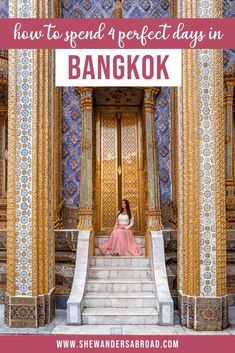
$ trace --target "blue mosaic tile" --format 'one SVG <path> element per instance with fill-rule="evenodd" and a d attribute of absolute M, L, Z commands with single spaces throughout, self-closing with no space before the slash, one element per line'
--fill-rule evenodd
<path fill-rule="evenodd" d="M 62 111 L 63 116 L 62 131 L 62 176 L 63 194 L 63 198 L 67 207 L 78 207 L 79 205 L 80 165 L 81 145 L 81 121 L 80 102 L 79 95 L 74 88 L 64 88 L 63 90 Z"/>
<path fill-rule="evenodd" d="M 122 5 L 123 17 L 126 18 L 166 18 L 170 17 L 170 5 L 171 1 L 169 0 L 142 0 L 138 1 L 134 0 L 124 0 L 123 2 L 122 0 Z"/>
<path fill-rule="evenodd" d="M 114 8 L 114 1 L 110 0 L 97 1 L 93 0 L 63 0 L 61 1 L 62 11 L 62 17 L 67 18 L 108 18 L 112 16 Z"/>
<path fill-rule="evenodd" d="M 170 89 L 164 86 L 161 91 L 157 98 L 156 105 L 156 131 L 157 137 L 158 159 L 159 180 L 160 186 L 160 201 L 162 207 L 167 206 L 172 198 L 172 189 L 171 166 L 171 127 L 170 104 Z"/>
<path fill-rule="evenodd" d="M 8 18 L 9 16 L 9 1 L 7 0 L 0 0 L 0 18 Z"/>
<path fill-rule="evenodd" d="M 223 0 L 223 17 L 226 18 L 234 18 L 235 16 L 235 1 L 233 0 Z M 234 62 L 235 58 L 235 50 L 233 49 L 224 49 L 224 68 L 225 70 Z"/>

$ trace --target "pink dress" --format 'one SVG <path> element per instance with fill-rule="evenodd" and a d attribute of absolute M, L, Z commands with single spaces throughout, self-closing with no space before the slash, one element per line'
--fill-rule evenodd
<path fill-rule="evenodd" d="M 129 223 L 129 216 L 126 214 L 120 214 L 117 219 L 113 232 L 111 234 L 109 239 L 99 246 L 99 248 L 104 255 L 109 249 L 111 255 L 116 254 L 124 256 L 137 256 L 141 255 L 141 245 L 137 244 L 135 240 L 132 231 L 129 229 L 134 225 L 134 220 L 133 215 Z M 125 229 L 121 229 L 121 227 L 125 227 Z"/>

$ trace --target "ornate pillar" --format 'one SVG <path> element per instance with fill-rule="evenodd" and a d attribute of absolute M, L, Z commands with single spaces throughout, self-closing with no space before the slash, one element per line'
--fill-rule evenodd
<path fill-rule="evenodd" d="M 115 0 L 115 5 L 114 12 L 112 17 L 117 18 L 122 18 L 122 1 L 120 0 Z"/>
<path fill-rule="evenodd" d="M 7 129 L 8 121 L 7 123 L 8 107 L 7 97 L 8 87 L 8 54 L 7 50 L 0 50 L 0 229 L 2 230 L 6 228 L 7 219 L 6 221 L 7 203 L 7 146 Z"/>
<path fill-rule="evenodd" d="M 221 50 L 183 50 L 183 87 L 181 93 L 182 118 L 180 118 L 179 149 L 179 161 L 181 157 L 183 162 L 178 165 L 179 171 L 180 197 L 178 210 L 180 210 L 178 230 L 180 243 L 178 247 L 179 251 L 178 272 L 183 278 L 179 282 L 179 304 L 182 325 L 198 330 L 221 330 L 228 325 L 227 307 L 228 303 L 226 284 L 226 238 L 225 215 L 225 181 L 224 158 L 224 126 L 223 103 L 223 55 Z M 222 17 L 222 5 L 212 0 L 192 2 L 188 0 L 182 0 L 182 11 L 183 17 Z"/>
<path fill-rule="evenodd" d="M 151 230 L 158 230 L 163 228 L 162 225 L 160 205 L 159 181 L 158 176 L 157 151 L 156 131 L 155 126 L 155 103 L 156 97 L 160 90 L 161 89 L 155 88 L 144 88 L 144 109 L 145 123 L 146 145 L 147 179 L 147 213 L 146 217 L 147 221 L 147 233 Z"/>
<path fill-rule="evenodd" d="M 78 229 L 89 230 L 93 230 L 94 226 L 93 221 L 94 221 L 93 208 L 93 133 L 92 129 L 93 111 L 93 88 L 79 88 L 78 91 L 80 94 L 80 100 L 82 116 L 82 131 L 81 154 L 81 165 L 80 188 L 79 217 Z"/>
<path fill-rule="evenodd" d="M 1 182 L 0 185 L 0 202 L 6 202 L 7 181 L 6 177 L 7 167 L 7 107 L 5 106 L 0 105 L 0 142 L 1 140 L 0 147 L 0 178 Z"/>
<path fill-rule="evenodd" d="M 8 111 L 6 106 L 2 106 L 1 102 L 0 104 L 0 230 L 5 230 L 7 226 L 7 126 L 8 124 L 7 119 L 7 115 Z M 3 87 L 0 87 L 0 91 L 1 89 Z"/>
<path fill-rule="evenodd" d="M 227 221 L 227 228 L 234 229 L 235 225 L 235 201 L 234 168 L 235 168 L 234 163 L 235 154 L 234 141 L 234 97 L 235 75 L 235 65 L 231 65 L 225 74 L 225 120 L 226 124 L 225 139 L 225 144 L 226 172 L 226 205 L 227 215 L 226 213 Z"/>
<path fill-rule="evenodd" d="M 38 327 L 50 322 L 54 314 L 55 299 L 54 292 L 54 264 L 53 213 L 52 206 L 53 202 L 52 153 L 53 145 L 50 144 L 52 130 L 51 75 L 53 69 L 51 65 L 51 53 L 47 50 L 23 50 L 9 50 L 9 127 L 8 178 L 7 217 L 8 221 L 7 234 L 7 293 L 5 307 L 5 322 L 11 327 Z M 10 17 L 19 18 L 48 17 L 48 2 L 32 0 L 26 3 L 13 0 L 10 3 Z"/>
<path fill-rule="evenodd" d="M 234 137 L 233 126 L 233 105 L 234 95 L 235 77 L 233 78 L 228 79 L 230 78 L 225 79 L 225 110 L 226 132 L 226 142 L 225 140 L 226 146 L 226 182 L 227 186 L 230 186 L 234 188 L 234 177 L 233 148 L 233 141 Z"/>
<path fill-rule="evenodd" d="M 50 69 L 53 74 L 49 76 L 50 80 L 51 87 L 51 91 L 53 95 L 51 102 L 54 117 L 53 126 L 52 136 L 53 146 L 53 156 L 51 156 L 53 163 L 53 175 L 54 195 L 54 207 L 53 205 L 54 213 L 54 229 L 58 229 L 63 228 L 62 210 L 64 205 L 62 193 L 63 190 L 62 185 L 62 146 L 63 146 L 62 139 L 62 124 L 63 120 L 62 115 L 62 104 L 63 100 L 61 87 L 55 87 L 55 71 L 53 68 L 55 60 L 55 50 L 49 51 L 50 57 Z M 61 18 L 61 0 L 58 0 L 50 2 L 49 17 Z"/>

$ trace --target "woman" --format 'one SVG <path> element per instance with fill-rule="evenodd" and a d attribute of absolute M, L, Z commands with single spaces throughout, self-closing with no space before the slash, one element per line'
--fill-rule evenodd
<path fill-rule="evenodd" d="M 111 254 L 116 256 L 120 255 L 125 256 L 137 256 L 141 255 L 141 249 L 140 245 L 138 245 L 134 239 L 133 234 L 130 228 L 132 228 L 134 224 L 134 218 L 131 213 L 129 203 L 127 199 L 123 199 L 120 211 L 119 211 L 114 229 L 109 239 L 104 243 L 98 246 L 102 253 L 106 253 L 109 249 Z"/>

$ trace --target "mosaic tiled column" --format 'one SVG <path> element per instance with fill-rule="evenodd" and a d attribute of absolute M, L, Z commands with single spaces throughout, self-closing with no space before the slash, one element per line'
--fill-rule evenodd
<path fill-rule="evenodd" d="M 226 139 L 225 143 L 226 145 L 226 183 L 227 189 L 232 189 L 231 192 L 233 192 L 234 186 L 234 163 L 233 161 L 234 155 L 233 148 L 234 150 L 234 145 L 233 141 L 234 139 L 233 112 L 234 89 L 235 83 L 235 77 L 233 77 L 225 79 L 225 110 L 226 132 Z"/>
<path fill-rule="evenodd" d="M 145 122 L 146 144 L 146 161 L 147 166 L 146 171 L 147 181 L 146 185 L 147 189 L 147 213 L 146 217 L 147 221 L 147 232 L 151 230 L 157 230 L 162 229 L 162 225 L 160 205 L 159 180 L 158 176 L 157 153 L 157 145 L 155 123 L 155 117 L 156 97 L 160 90 L 156 88 L 144 88 L 144 110 Z"/>
<path fill-rule="evenodd" d="M 180 255 L 179 272 L 182 276 L 182 282 L 179 287 L 179 305 L 182 324 L 196 330 L 221 330 L 228 326 L 226 284 L 226 238 L 225 215 L 225 181 L 224 158 L 224 126 L 223 103 L 223 62 L 222 51 L 214 50 L 185 50 L 183 54 L 183 73 L 182 112 L 180 142 L 182 153 L 183 163 L 180 167 L 181 197 L 184 199 L 181 205 L 182 213 L 178 230 L 183 232 L 180 238 L 181 243 L 179 247 Z M 183 17 L 221 17 L 223 8 L 216 2 L 211 0 L 192 2 L 188 0 L 182 0 Z"/>
<path fill-rule="evenodd" d="M 235 188 L 234 171 L 235 167 L 234 162 L 235 155 L 234 128 L 234 97 L 235 75 L 235 62 L 226 70 L 225 75 L 225 119 L 226 125 L 225 140 L 225 144 L 226 172 L 226 207 L 227 229 L 235 229 Z"/>
<path fill-rule="evenodd" d="M 79 216 L 78 229 L 82 229 L 91 230 L 93 229 L 93 167 L 93 140 L 92 131 L 93 101 L 93 88 L 79 88 L 81 109 L 82 115 L 82 131 L 81 154 L 81 164 L 80 187 L 80 195 L 79 212 Z"/>
<path fill-rule="evenodd" d="M 7 142 L 6 138 L 7 130 L 7 107 L 2 105 L 0 101 L 0 231 L 2 230 L 6 230 L 7 224 Z M 0 270 L 3 274 L 5 271 L 4 272 L 5 263 L 4 263 L 0 265 Z M 2 88 L 1 86 L 0 89 Z"/>
<path fill-rule="evenodd" d="M 9 55 L 9 130 L 8 175 L 8 193 L 7 202 L 8 208 L 7 247 L 7 292 L 5 308 L 5 322 L 11 327 L 37 327 L 50 322 L 54 313 L 54 257 L 52 225 L 53 221 L 52 202 L 53 196 L 51 172 L 52 161 L 51 156 L 51 120 L 52 115 L 51 108 L 51 81 L 49 77 L 51 73 L 50 60 L 50 53 L 45 50 L 10 50 Z M 10 1 L 10 17 L 22 18 L 47 17 L 48 4 L 44 1 L 31 1 L 26 2 L 18 1 Z"/>
<path fill-rule="evenodd" d="M 6 194 L 7 188 L 7 120 L 8 108 L 7 104 L 8 78 L 8 54 L 7 50 L 0 50 L 0 230 L 6 229 L 7 219 L 6 220 L 7 200 L 7 192 Z"/>
<path fill-rule="evenodd" d="M 6 140 L 7 120 L 7 109 L 6 107 L 2 108 L 0 104 L 0 155 L 0 203 L 2 203 L 6 202 L 6 180 L 7 160 L 7 151 Z M 0 229 L 1 227 L 1 221 L 0 223 Z"/>

